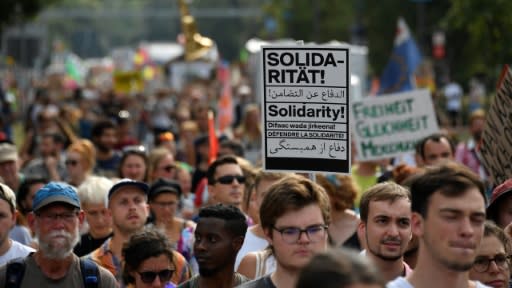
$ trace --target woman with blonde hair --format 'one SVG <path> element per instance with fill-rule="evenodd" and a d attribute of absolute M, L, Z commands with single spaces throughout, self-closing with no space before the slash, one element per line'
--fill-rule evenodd
<path fill-rule="evenodd" d="M 65 163 L 69 178 L 67 182 L 72 185 L 77 187 L 81 184 L 91 175 L 92 175 L 96 160 L 96 151 L 93 143 L 86 139 L 78 139 L 69 146 L 66 151 L 66 158 Z"/>
<path fill-rule="evenodd" d="M 258 165 L 261 160 L 261 149 L 262 129 L 260 125 L 260 107 L 256 104 L 248 104 L 245 109 L 242 121 L 240 125 L 235 129 L 234 134 L 234 138 L 239 141 L 242 145 L 244 149 L 244 157 L 248 160 L 254 165 Z"/>
<path fill-rule="evenodd" d="M 160 147 L 154 149 L 150 152 L 148 157 L 147 174 L 147 183 L 151 184 L 160 178 L 168 180 L 176 179 L 176 165 L 174 157 L 172 153 L 168 149 Z"/>

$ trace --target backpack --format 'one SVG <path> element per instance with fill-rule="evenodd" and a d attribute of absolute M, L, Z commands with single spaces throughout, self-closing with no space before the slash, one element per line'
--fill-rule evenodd
<path fill-rule="evenodd" d="M 6 268 L 5 288 L 19 288 L 23 279 L 24 274 L 25 270 L 25 258 L 17 258 L 9 261 Z M 99 269 L 96 263 L 89 259 L 84 259 L 80 258 L 80 268 L 83 279 L 84 287 L 87 288 L 97 288 L 99 285 Z"/>

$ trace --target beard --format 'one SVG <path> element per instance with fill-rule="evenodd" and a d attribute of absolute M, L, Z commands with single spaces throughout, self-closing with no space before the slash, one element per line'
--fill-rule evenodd
<path fill-rule="evenodd" d="M 96 149 L 103 153 L 105 153 L 109 152 L 112 148 L 102 143 L 98 142 L 94 144 L 96 144 Z"/>
<path fill-rule="evenodd" d="M 40 237 L 40 231 L 36 230 L 36 235 L 39 242 L 39 249 L 46 258 L 53 259 L 63 259 L 69 256 L 73 253 L 73 249 L 78 243 L 80 239 L 79 232 L 78 226 L 72 234 L 63 230 L 57 230 L 49 232 L 45 237 Z M 63 238 L 53 239 L 58 236 Z"/>
<path fill-rule="evenodd" d="M 375 256 L 385 261 L 393 262 L 398 260 L 403 257 L 403 253 L 401 250 L 399 254 L 395 255 L 385 255 L 379 251 L 372 249 L 372 248 L 369 242 L 368 232 L 366 230 L 366 246 L 368 251 Z M 401 242 L 400 238 L 394 237 L 389 237 L 380 241 L 379 241 L 378 245 L 382 244 L 386 244 L 386 242 L 391 241 L 398 243 L 401 247 Z"/>
<path fill-rule="evenodd" d="M 390 256 L 384 255 L 381 253 L 374 251 L 373 250 L 369 248 L 368 250 L 374 255 L 379 258 L 385 261 L 393 262 L 398 260 L 404 255 L 394 255 Z"/>

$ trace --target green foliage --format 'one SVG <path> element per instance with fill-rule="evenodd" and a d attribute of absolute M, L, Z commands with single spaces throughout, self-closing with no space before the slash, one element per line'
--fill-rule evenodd
<path fill-rule="evenodd" d="M 263 7 L 268 16 L 274 18 L 279 25 L 275 35 L 265 35 L 265 31 L 263 36 L 273 36 L 277 38 L 285 37 L 308 42 L 312 41 L 320 43 L 336 39 L 342 41 L 348 41 L 350 35 L 349 32 L 350 26 L 354 19 L 353 9 L 351 1 L 327 1 L 305 0 L 275 0 L 268 3 Z"/>
<path fill-rule="evenodd" d="M 492 1 L 480 0 L 452 0 L 452 5 L 444 17 L 440 22 L 441 26 L 447 31 L 447 48 L 453 62 L 450 64 L 457 69 L 453 71 L 454 77 L 465 79 L 477 73 L 487 75 L 491 77 L 490 82 L 495 82 L 502 65 L 509 62 L 512 57 L 512 49 L 508 48 L 512 40 L 512 17 L 510 17 L 510 11 L 512 11 L 512 2 L 507 0 L 496 0 Z"/>
<path fill-rule="evenodd" d="M 381 74 L 391 55 L 398 17 L 404 17 L 425 58 L 431 58 L 431 41 L 433 32 L 437 30 L 444 31 L 446 36 L 446 62 L 450 68 L 451 77 L 464 83 L 471 77 L 478 74 L 487 76 L 488 84 L 493 84 L 503 63 L 509 62 L 512 57 L 512 49 L 507 47 L 512 41 L 512 18 L 509 14 L 512 9 L 512 0 L 473 0 L 429 1 L 393 0 L 346 0 L 342 1 L 326 0 L 322 1 L 306 0 L 275 0 L 266 2 L 265 14 L 278 19 L 278 28 L 275 35 L 260 34 L 265 38 L 290 38 L 321 42 L 334 39 L 349 42 L 351 37 L 349 31 L 354 22 L 362 24 L 369 51 L 370 72 L 377 76 Z"/>

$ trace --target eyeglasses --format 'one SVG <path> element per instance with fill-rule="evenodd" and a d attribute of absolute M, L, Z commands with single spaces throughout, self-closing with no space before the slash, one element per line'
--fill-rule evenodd
<path fill-rule="evenodd" d="M 236 179 L 238 183 L 243 184 L 245 181 L 245 176 L 241 175 L 226 175 L 216 179 L 214 183 L 229 184 L 234 183 L 232 182 Z"/>
<path fill-rule="evenodd" d="M 489 268 L 491 261 L 495 261 L 494 262 L 499 268 L 504 269 L 508 269 L 510 262 L 512 256 L 503 254 L 498 254 L 491 258 L 486 257 L 480 256 L 482 257 L 477 257 L 474 262 L 473 265 L 474 270 L 478 272 L 486 272 Z"/>
<path fill-rule="evenodd" d="M 76 166 L 78 164 L 78 160 L 72 159 L 68 159 L 65 161 L 65 165 L 70 166 Z"/>
<path fill-rule="evenodd" d="M 306 234 L 310 242 L 315 243 L 321 241 L 325 239 L 326 231 L 328 227 L 327 225 L 314 225 L 304 228 L 306 229 L 301 229 L 297 227 L 291 227 L 281 228 L 273 227 L 274 230 L 279 231 L 284 242 L 288 244 L 295 244 L 301 237 L 302 233 Z"/>
<path fill-rule="evenodd" d="M 166 166 L 161 167 L 158 169 L 162 169 L 164 170 L 168 173 L 169 173 L 174 169 L 177 167 L 174 165 L 168 165 Z"/>
<path fill-rule="evenodd" d="M 53 223 L 60 219 L 61 219 L 65 222 L 69 223 L 73 222 L 77 215 L 78 215 L 78 211 L 72 211 L 74 212 L 58 213 L 36 213 L 36 216 L 40 218 L 43 221 L 49 223 Z"/>
<path fill-rule="evenodd" d="M 160 282 L 164 283 L 169 281 L 171 277 L 174 272 L 174 270 L 166 269 L 159 271 L 150 271 L 138 272 L 139 276 L 140 274 L 141 281 L 147 284 L 149 284 L 153 283 L 156 277 L 158 276 L 160 280 Z"/>

